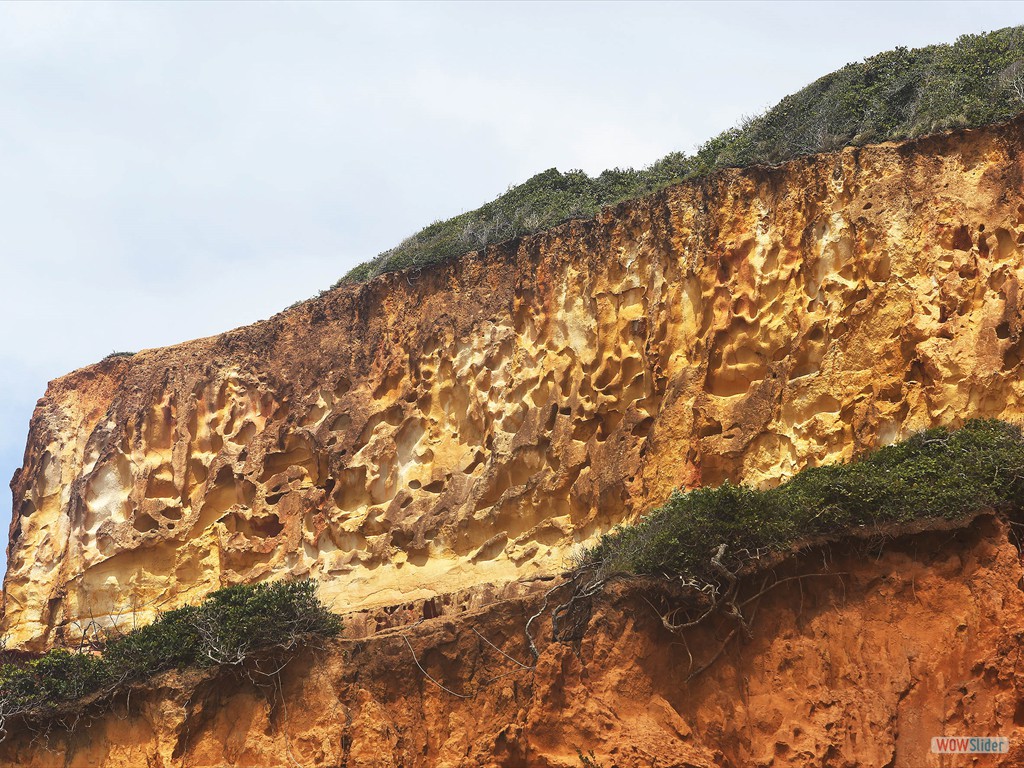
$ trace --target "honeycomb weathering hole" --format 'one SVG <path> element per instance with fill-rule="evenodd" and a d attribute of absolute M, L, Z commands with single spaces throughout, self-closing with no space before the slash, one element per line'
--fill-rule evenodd
<path fill-rule="evenodd" d="M 139 513 L 133 521 L 133 526 L 139 533 L 147 533 L 157 529 L 160 527 L 157 521 L 147 513 Z"/>

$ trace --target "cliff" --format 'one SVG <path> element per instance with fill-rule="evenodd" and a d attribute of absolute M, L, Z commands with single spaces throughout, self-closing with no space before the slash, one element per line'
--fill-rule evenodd
<path fill-rule="evenodd" d="M 779 167 L 729 171 L 447 264 L 340 288 L 263 322 L 210 338 L 105 361 L 52 382 L 32 417 L 24 466 L 13 479 L 14 505 L 2 629 L 14 648 L 39 649 L 193 600 L 222 585 L 278 577 L 312 577 L 336 612 L 363 611 L 365 632 L 389 623 L 394 605 L 429 605 L 428 613 L 453 613 L 523 592 L 524 580 L 556 574 L 576 545 L 664 500 L 673 488 L 731 480 L 770 484 L 806 465 L 836 461 L 929 425 L 957 423 L 968 416 L 1020 417 L 1021 314 L 1019 294 L 1024 218 L 1021 156 L 1024 118 L 1008 124 L 808 158 Z"/>

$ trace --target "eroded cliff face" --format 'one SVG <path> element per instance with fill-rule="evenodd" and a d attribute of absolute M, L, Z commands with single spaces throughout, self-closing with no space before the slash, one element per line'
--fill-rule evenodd
<path fill-rule="evenodd" d="M 715 621 L 677 635 L 665 631 L 657 612 L 674 604 L 652 583 L 619 582 L 598 600 L 588 627 L 577 643 L 551 643 L 548 620 L 532 627 L 541 654 L 534 664 L 525 633 L 526 622 L 542 605 L 541 593 L 358 640 L 337 640 L 322 651 L 305 653 L 260 688 L 232 673 L 168 675 L 79 714 L 74 727 L 16 728 L 0 747 L 0 763 L 27 768 L 293 766 L 308 768 L 425 768 L 437 766 L 580 768 L 577 746 L 607 768 L 873 767 L 908 768 L 967 764 L 930 754 L 931 737 L 941 735 L 998 735 L 1010 738 L 1010 753 L 983 757 L 985 766 L 1024 765 L 1024 668 L 1020 651 L 1024 628 L 1023 572 L 1014 534 L 998 518 L 981 517 L 966 529 L 906 536 L 890 543 L 849 542 L 807 552 L 776 570 L 777 587 L 756 598 L 767 582 L 751 578 L 739 592 L 753 615 L 751 640 L 734 639 L 703 674 L 688 681 L 691 664 L 701 666 L 721 650 L 729 624 Z"/>
<path fill-rule="evenodd" d="M 970 416 L 1021 417 L 1021 312 L 1024 121 L 806 159 L 779 168 L 731 171 L 446 265 L 341 288 L 258 324 L 213 337 L 105 361 L 52 382 L 33 417 L 24 467 L 17 474 L 2 629 L 13 646 L 37 650 L 96 626 L 147 618 L 223 585 L 279 577 L 313 577 L 335 611 L 376 610 L 437 598 L 431 611 L 495 600 L 524 579 L 557 572 L 575 545 L 661 502 L 675 488 L 730 479 L 774 483 L 806 465 L 839 460 L 933 424 L 953 425 Z"/>

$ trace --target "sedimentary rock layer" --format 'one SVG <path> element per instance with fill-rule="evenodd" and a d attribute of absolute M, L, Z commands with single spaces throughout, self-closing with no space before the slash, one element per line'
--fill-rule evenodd
<path fill-rule="evenodd" d="M 32 420 L 24 466 L 13 479 L 14 508 L 2 630 L 16 647 L 39 649 L 97 626 L 137 621 L 231 583 L 309 575 L 335 610 L 374 609 L 479 588 L 493 595 L 520 579 L 557 572 L 576 545 L 664 500 L 673 489 L 728 480 L 774 483 L 804 466 L 839 460 L 929 425 L 958 423 L 969 416 L 1021 416 L 1021 290 L 1024 233 L 1023 121 L 1006 125 L 824 155 L 773 168 L 729 171 L 441 266 L 339 288 L 266 321 L 214 337 L 107 360 L 52 382 Z"/>
<path fill-rule="evenodd" d="M 653 607 L 670 608 L 652 585 L 615 584 L 596 605 L 588 628 L 577 643 L 551 643 L 549 621 L 531 627 L 541 654 L 534 665 L 524 626 L 542 603 L 540 593 L 356 641 L 341 640 L 297 658 L 275 679 L 255 678 L 261 687 L 231 672 L 166 676 L 82 713 L 73 730 L 53 725 L 46 736 L 19 725 L 0 747 L 0 763 L 28 768 L 286 766 L 310 768 L 426 768 L 436 766 L 580 768 L 576 747 L 603 766 L 625 768 L 785 766 L 804 768 L 851 766 L 905 768 L 967 764 L 969 755 L 950 763 L 928 752 L 933 735 L 1000 735 L 1010 738 L 1010 753 L 980 757 L 984 766 L 1024 765 L 1024 688 L 1020 639 L 1024 633 L 1024 593 L 1017 586 L 1024 573 L 1011 531 L 1001 521 L 985 516 L 965 530 L 908 536 L 881 547 L 861 541 L 811 551 L 776 571 L 779 586 L 756 599 L 766 582 L 752 578 L 740 592 L 753 618 L 751 640 L 735 637 L 707 670 L 688 682 L 689 671 L 718 654 L 732 623 L 714 621 L 676 636 L 666 631 Z"/>

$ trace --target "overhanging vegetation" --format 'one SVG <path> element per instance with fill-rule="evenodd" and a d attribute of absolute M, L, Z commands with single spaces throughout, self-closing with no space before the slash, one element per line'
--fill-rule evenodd
<path fill-rule="evenodd" d="M 139 682 L 166 670 L 220 666 L 242 666 L 258 656 L 272 655 L 280 662 L 280 656 L 319 639 L 335 636 L 341 629 L 341 621 L 318 600 L 313 581 L 295 581 L 233 586 L 211 593 L 203 603 L 164 612 L 151 624 L 111 638 L 99 654 L 83 650 L 54 649 L 36 659 L 0 665 L 0 734 L 6 719 L 18 715 L 44 719 L 93 695 L 112 695 L 131 683 Z"/>
<path fill-rule="evenodd" d="M 778 487 L 762 490 L 730 484 L 676 494 L 636 524 L 617 527 L 581 556 L 581 567 L 608 575 L 618 573 L 677 577 L 697 584 L 719 581 L 723 567 L 734 574 L 767 555 L 790 551 L 804 542 L 868 531 L 883 531 L 917 521 L 957 521 L 984 509 L 1002 510 L 1019 509 L 1024 503 L 1024 437 L 1019 427 L 999 420 L 970 420 L 959 430 L 937 428 L 918 433 L 904 442 L 881 448 L 853 462 L 805 469 Z"/>

